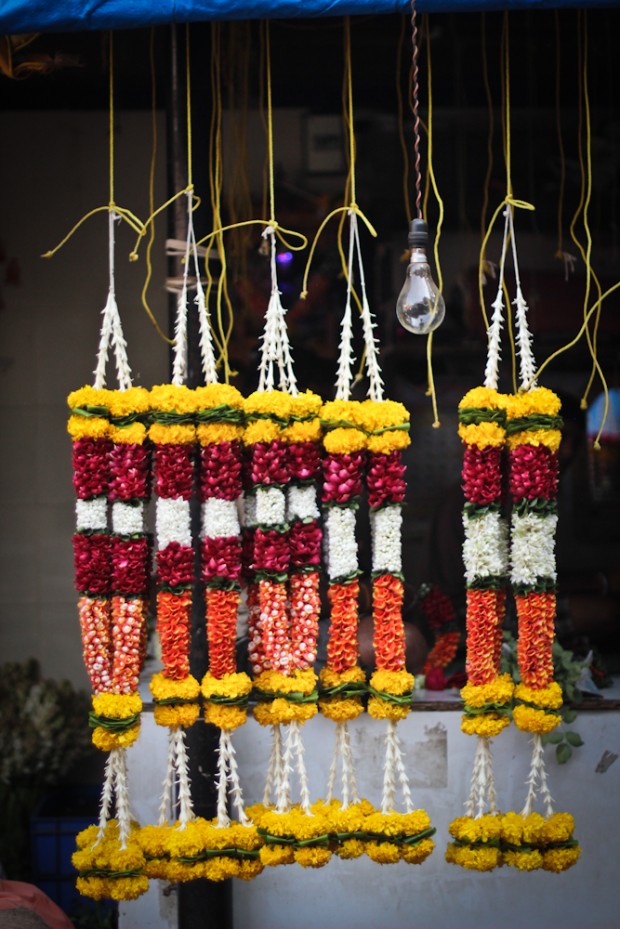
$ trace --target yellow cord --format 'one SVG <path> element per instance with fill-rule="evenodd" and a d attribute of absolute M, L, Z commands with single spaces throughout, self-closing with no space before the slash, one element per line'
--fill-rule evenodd
<path fill-rule="evenodd" d="M 149 210 L 151 214 L 154 209 L 154 192 L 157 149 L 156 77 L 155 56 L 155 30 L 152 26 L 150 31 L 149 58 L 151 85 L 151 112 L 152 146 L 149 174 Z M 149 235 L 147 243 L 145 256 L 146 266 L 146 273 L 141 295 L 141 301 L 147 315 L 160 337 L 170 344 L 173 344 L 173 340 L 169 339 L 159 325 L 148 302 L 147 294 L 152 275 L 152 262 L 151 258 L 155 237 L 155 224 L 151 223 L 149 229 Z"/>
<path fill-rule="evenodd" d="M 351 42 L 349 17 L 344 17 L 345 74 L 343 88 L 344 112 L 344 120 L 347 131 L 349 169 L 344 194 L 345 204 L 331 211 L 323 220 L 316 233 L 310 249 L 303 278 L 300 298 L 304 300 L 307 296 L 307 284 L 312 261 L 319 238 L 329 221 L 335 216 L 342 214 L 344 220 L 345 215 L 350 213 L 354 214 L 362 220 L 372 236 L 376 237 L 377 233 L 373 226 L 357 205 L 356 200 L 356 180 L 355 173 L 356 155 L 353 104 Z M 338 244 L 344 275 L 348 280 L 348 271 L 342 243 L 343 222 L 339 229 Z M 352 292 L 359 308 L 360 304 L 356 294 Z"/>
<path fill-rule="evenodd" d="M 114 68 L 113 33 L 109 32 L 109 112 L 108 116 L 109 136 L 109 199 L 107 205 L 94 208 L 81 217 L 62 240 L 53 248 L 42 254 L 42 258 L 51 258 L 68 242 L 85 221 L 100 212 L 114 213 L 124 221 L 136 232 L 141 233 L 144 228 L 142 221 L 129 210 L 119 206 L 114 201 Z"/>

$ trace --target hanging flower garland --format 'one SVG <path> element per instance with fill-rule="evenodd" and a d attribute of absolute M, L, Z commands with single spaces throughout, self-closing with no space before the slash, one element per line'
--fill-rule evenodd
<path fill-rule="evenodd" d="M 436 688 L 441 690 L 445 686 L 449 686 L 450 679 L 446 680 L 443 670 L 455 659 L 462 634 L 458 628 L 454 606 L 450 598 L 437 587 L 424 586 L 421 590 L 420 606 L 425 617 L 429 630 L 434 634 L 435 640 L 433 645 L 427 656 L 423 669 L 427 689 L 434 689 L 432 685 L 436 683 Z"/>
<path fill-rule="evenodd" d="M 321 692 L 320 707 L 322 714 L 337 722 L 355 719 L 363 710 L 362 699 L 366 693 L 365 674 L 358 664 L 359 567 L 355 529 L 360 496 L 362 492 L 366 441 L 362 403 L 350 400 L 337 400 L 324 403 L 321 413 L 324 434 L 324 443 L 322 501 L 325 538 L 325 564 L 328 580 L 327 594 L 330 605 L 330 625 L 326 666 L 320 673 Z"/>

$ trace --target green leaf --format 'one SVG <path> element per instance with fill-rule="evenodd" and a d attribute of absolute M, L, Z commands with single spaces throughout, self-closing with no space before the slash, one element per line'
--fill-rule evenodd
<path fill-rule="evenodd" d="M 548 733 L 543 736 L 543 741 L 547 744 L 553 744 L 557 745 L 564 741 L 564 733 L 560 731 L 555 730 Z"/>
<path fill-rule="evenodd" d="M 574 722 L 577 717 L 577 711 L 569 707 L 564 707 L 561 714 L 563 719 L 565 723 L 569 724 Z"/>
<path fill-rule="evenodd" d="M 572 755 L 572 749 L 570 745 L 565 742 L 563 742 L 557 746 L 556 751 L 556 757 L 559 764 L 565 764 L 569 760 Z"/>
<path fill-rule="evenodd" d="M 571 746 L 576 747 L 582 746 L 584 743 L 581 737 L 577 732 L 571 731 L 567 731 L 565 734 L 567 743 Z"/>

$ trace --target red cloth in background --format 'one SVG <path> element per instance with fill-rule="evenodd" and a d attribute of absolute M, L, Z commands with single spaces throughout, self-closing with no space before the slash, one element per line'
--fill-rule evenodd
<path fill-rule="evenodd" d="M 18 907 L 29 909 L 38 915 L 52 929 L 74 929 L 73 924 L 62 910 L 40 890 L 32 884 L 16 881 L 0 880 L 0 911 L 14 909 Z"/>

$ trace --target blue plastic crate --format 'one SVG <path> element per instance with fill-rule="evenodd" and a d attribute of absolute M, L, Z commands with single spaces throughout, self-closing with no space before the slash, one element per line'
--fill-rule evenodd
<path fill-rule="evenodd" d="M 84 900 L 77 891 L 75 885 L 77 874 L 71 862 L 71 857 L 76 847 L 75 839 L 79 832 L 98 821 L 99 792 L 97 787 L 65 787 L 51 793 L 42 800 L 31 818 L 31 839 L 33 882 L 68 914 L 84 904 Z"/>

